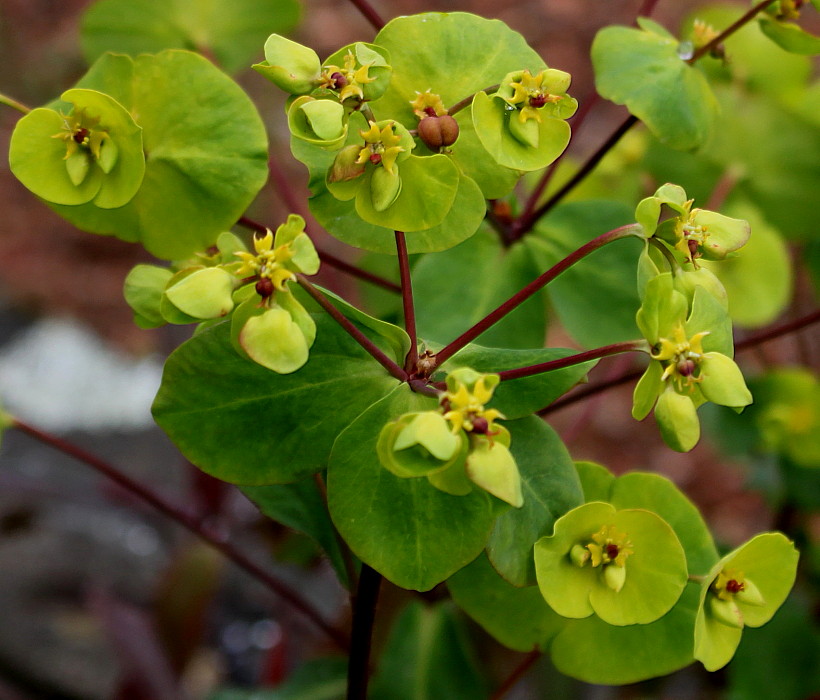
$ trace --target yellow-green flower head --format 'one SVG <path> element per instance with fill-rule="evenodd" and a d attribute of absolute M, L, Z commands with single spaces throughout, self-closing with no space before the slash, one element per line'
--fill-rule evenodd
<path fill-rule="evenodd" d="M 410 104 L 413 109 L 414 113 L 420 120 L 428 116 L 442 116 L 448 114 L 447 110 L 438 94 L 432 93 L 429 89 L 422 93 L 418 92 L 415 100 L 411 101 Z"/>
<path fill-rule="evenodd" d="M 344 58 L 344 66 L 328 65 L 323 68 L 319 86 L 334 90 L 339 90 L 339 100 L 343 102 L 349 98 L 354 97 L 360 100 L 364 100 L 364 93 L 361 87 L 376 80 L 368 75 L 370 64 L 357 66 L 357 60 L 352 51 L 348 51 Z"/>
<path fill-rule="evenodd" d="M 269 228 L 264 236 L 254 236 L 254 243 L 255 254 L 240 251 L 234 254 L 241 259 L 242 264 L 235 273 L 239 276 L 244 277 L 253 276 L 262 279 L 269 279 L 277 290 L 284 291 L 289 280 L 295 279 L 295 274 L 284 266 L 292 258 L 292 252 L 288 244 L 282 245 L 277 248 L 273 247 L 274 236 Z"/>
<path fill-rule="evenodd" d="M 489 436 L 497 435 L 498 429 L 494 424 L 494 420 L 505 417 L 496 409 L 485 409 L 485 404 L 491 400 L 495 387 L 499 381 L 498 374 L 482 375 L 468 369 L 452 371 L 448 376 L 447 382 L 449 390 L 443 394 L 441 401 L 444 417 L 451 424 L 453 434 L 463 430 Z"/>
<path fill-rule="evenodd" d="M 99 128 L 100 117 L 93 118 L 86 115 L 82 108 L 69 115 L 61 115 L 64 123 L 60 131 L 51 137 L 64 140 L 66 144 L 66 160 L 79 151 L 86 150 L 97 160 L 101 159 L 101 154 L 102 145 L 107 141 L 112 148 L 117 148 L 111 143 L 108 132 Z"/>
<path fill-rule="evenodd" d="M 510 74 L 504 80 L 498 94 L 509 104 L 518 109 L 517 117 L 521 123 L 533 119 L 539 123 L 542 121 L 541 112 L 546 105 L 558 105 L 572 100 L 567 94 L 571 78 L 568 73 L 554 69 L 545 69 L 533 76 L 528 69 Z"/>
<path fill-rule="evenodd" d="M 687 339 L 684 326 L 682 322 L 673 328 L 672 338 L 659 338 L 650 356 L 655 360 L 661 362 L 664 368 L 661 381 L 671 380 L 678 392 L 683 393 L 694 388 L 694 384 L 703 380 L 696 373 L 700 362 L 705 354 L 702 347 L 702 339 L 708 335 L 709 331 L 700 332 Z"/>
<path fill-rule="evenodd" d="M 360 165 L 369 162 L 377 166 L 381 166 L 392 175 L 394 166 L 399 154 L 406 151 L 400 144 L 402 138 L 397 132 L 395 122 L 389 122 L 380 129 L 376 122 L 371 121 L 369 130 L 359 132 L 365 142 L 355 162 Z"/>

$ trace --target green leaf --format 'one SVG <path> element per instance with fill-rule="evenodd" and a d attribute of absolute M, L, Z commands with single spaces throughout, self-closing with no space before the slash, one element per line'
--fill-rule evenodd
<path fill-rule="evenodd" d="M 126 56 L 105 54 L 78 83 L 78 87 L 105 91 L 139 119 L 146 156 L 144 180 L 135 197 L 118 209 L 102 210 L 92 205 L 51 207 L 80 228 L 93 233 L 112 234 L 126 241 L 140 241 L 150 253 L 165 259 L 182 259 L 213 244 L 219 234 L 237 221 L 267 179 L 267 139 L 264 126 L 252 102 L 240 87 L 203 57 L 185 51 L 171 50 L 155 55 L 142 55 L 133 60 Z"/>
<path fill-rule="evenodd" d="M 533 545 L 541 537 L 551 533 L 555 520 L 569 510 L 583 502 L 579 481 L 570 456 L 557 434 L 542 420 L 534 416 L 503 423 L 511 434 L 510 449 L 516 461 L 521 478 L 524 501 L 523 507 L 509 510 L 497 519 L 487 546 L 487 554 L 495 569 L 510 582 L 517 586 L 533 585 L 536 581 L 533 559 Z"/>
<path fill-rule="evenodd" d="M 595 501 L 608 501 L 610 496 L 610 490 L 616 477 L 604 466 L 593 462 L 581 461 L 576 461 L 575 465 L 583 491 L 584 503 Z"/>
<path fill-rule="evenodd" d="M 549 297 L 565 329 L 583 346 L 593 348 L 616 342 L 631 340 L 638 335 L 635 323 L 635 313 L 640 304 L 635 283 L 636 267 L 642 244 L 636 237 L 617 241 L 594 252 L 568 269 L 547 286 Z M 563 204 L 537 223 L 533 233 L 523 239 L 541 270 L 548 269 L 596 236 L 633 221 L 633 214 L 626 205 L 597 200 Z"/>
<path fill-rule="evenodd" d="M 80 39 L 86 62 L 92 63 L 108 50 L 137 57 L 141 53 L 157 53 L 165 49 L 187 49 L 211 56 L 228 72 L 236 72 L 246 67 L 254 56 L 261 53 L 261 46 L 270 32 L 285 32 L 295 25 L 299 16 L 299 3 L 295 0 L 237 0 L 227 3 L 192 0 L 100 0 L 90 6 L 82 18 Z"/>
<path fill-rule="evenodd" d="M 410 105 L 417 93 L 428 90 L 440 96 L 445 105 L 449 107 L 478 91 L 496 84 L 509 72 L 527 69 L 534 74 L 546 66 L 543 61 L 526 43 L 523 37 L 499 20 L 489 20 L 465 13 L 428 13 L 393 19 L 379 33 L 373 42 L 389 51 L 395 76 L 383 97 L 371 105 L 378 118 L 395 118 L 410 129 L 416 128 L 418 121 Z M 452 147 L 453 158 L 465 175 L 475 180 L 486 198 L 498 198 L 508 193 L 518 177 L 515 172 L 499 168 L 488 156 L 472 127 L 469 110 L 463 110 L 455 116 L 460 128 L 459 138 Z"/>
<path fill-rule="evenodd" d="M 591 361 L 566 368 L 522 378 L 502 381 L 496 389 L 490 407 L 499 409 L 508 420 L 525 417 L 550 404 L 583 379 L 596 363 Z M 573 350 L 550 348 L 526 350 L 487 348 L 470 343 L 444 364 L 441 369 L 448 372 L 458 367 L 469 367 L 479 372 L 491 373 L 555 360 L 574 354 Z"/>
<path fill-rule="evenodd" d="M 483 554 L 470 564 L 456 573 L 447 580 L 447 585 L 455 603 L 497 640 L 508 648 L 523 652 L 530 652 L 536 647 L 544 647 L 561 629 L 571 622 L 552 611 L 544 601 L 537 587 L 516 588 L 501 577 Z"/>
<path fill-rule="evenodd" d="M 807 55 L 815 55 L 820 53 L 820 37 L 810 34 L 794 23 L 786 22 L 779 22 L 763 16 L 759 21 L 760 30 L 778 46 L 791 53 Z"/>
<path fill-rule="evenodd" d="M 512 118 L 506 107 L 507 103 L 499 98 L 492 98 L 479 91 L 472 102 L 472 116 L 476 132 L 482 144 L 489 154 L 498 164 L 513 169 L 524 171 L 531 171 L 544 168 L 558 158 L 569 143 L 571 129 L 565 120 L 551 117 L 543 116 L 540 123 L 532 119 L 526 123 L 532 126 L 533 136 L 527 140 L 530 146 L 514 135 L 510 125 L 519 123 L 514 112 Z"/>
<path fill-rule="evenodd" d="M 250 485 L 260 485 L 290 482 L 324 469 L 335 437 L 363 410 L 390 392 L 397 383 L 330 318 L 316 317 L 317 336 L 308 362 L 298 373 L 279 375 L 239 356 L 230 344 L 230 323 L 220 324 L 198 334 L 171 354 L 166 364 L 162 383 L 153 407 L 154 417 L 189 460 L 208 473 L 229 482 Z"/>
<path fill-rule="evenodd" d="M 443 603 L 430 607 L 419 601 L 412 601 L 395 622 L 380 657 L 378 669 L 367 696 L 373 700 L 436 700 L 441 697 L 450 700 L 479 700 L 488 696 L 488 688 L 466 629 L 450 603 Z"/>
<path fill-rule="evenodd" d="M 434 409 L 437 404 L 434 399 L 413 393 L 405 384 L 362 413 L 337 439 L 332 451 L 328 472 L 328 503 L 333 520 L 340 533 L 357 556 L 397 585 L 408 589 L 428 590 L 471 561 L 483 549 L 492 526 L 494 515 L 490 497 L 479 488 L 465 496 L 449 495 L 431 485 L 426 478 L 404 479 L 397 477 L 381 466 L 376 449 L 377 439 L 384 425 L 406 413 Z"/>
<path fill-rule="evenodd" d="M 484 226 L 472 237 L 455 248 L 423 257 L 413 268 L 414 293 L 417 307 L 417 324 L 419 335 L 432 341 L 445 343 L 454 339 L 538 276 L 539 270 L 533 262 L 525 245 L 518 242 L 505 250 L 496 235 Z M 544 294 L 539 292 L 479 337 L 478 342 L 486 346 L 539 348 L 543 346 L 546 332 L 546 314 Z"/>
<path fill-rule="evenodd" d="M 678 150 L 692 150 L 705 143 L 711 133 L 718 108 L 717 101 L 702 73 L 688 64 L 678 55 L 678 41 L 651 32 L 625 27 L 611 26 L 603 29 L 597 34 L 592 46 L 592 57 L 596 78 L 596 87 L 601 96 L 618 104 L 625 104 L 632 114 L 642 120 L 660 141 Z"/>
<path fill-rule="evenodd" d="M 288 527 L 312 537 L 322 548 L 328 556 L 339 578 L 345 585 L 349 585 L 346 569 L 338 540 L 324 500 L 312 478 L 289 484 L 285 484 L 253 487 L 245 486 L 240 489 L 259 509 L 264 515 Z"/>
<path fill-rule="evenodd" d="M 594 616 L 581 620 L 570 621 L 553 640 L 550 649 L 552 660 L 560 672 L 588 683 L 612 685 L 622 685 L 668 674 L 692 663 L 692 634 L 697 603 L 698 587 L 689 583 L 671 611 L 654 623 L 621 627 L 609 625 Z"/>

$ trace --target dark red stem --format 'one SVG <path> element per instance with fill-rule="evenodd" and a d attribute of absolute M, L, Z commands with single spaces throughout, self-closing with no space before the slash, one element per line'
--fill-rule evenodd
<path fill-rule="evenodd" d="M 416 368 L 418 360 L 418 346 L 415 315 L 412 286 L 405 234 L 401 231 L 395 231 L 395 235 L 400 274 L 405 328 L 410 338 L 411 345 L 406 358 L 404 368 L 411 375 Z"/>
<path fill-rule="evenodd" d="M 617 343 L 586 351 L 555 360 L 524 367 L 497 372 L 502 381 L 516 379 L 556 370 L 613 355 L 636 351 L 648 351 L 648 346 L 644 340 Z"/>
<path fill-rule="evenodd" d="M 274 592 L 302 613 L 329 636 L 340 649 L 349 649 L 350 641 L 344 633 L 333 626 L 306 600 L 297 592 L 260 567 L 252 560 L 234 547 L 225 534 L 206 525 L 197 517 L 172 502 L 150 487 L 134 480 L 112 465 L 84 449 L 14 418 L 12 422 L 12 427 L 91 467 L 201 538 L 237 565 L 265 584 Z"/>
<path fill-rule="evenodd" d="M 351 601 L 353 613 L 351 646 L 348 664 L 348 685 L 347 700 L 367 700 L 367 690 L 369 679 L 369 662 L 375 613 L 382 576 L 366 564 L 362 564 L 358 587 Z"/>
<path fill-rule="evenodd" d="M 535 648 L 530 652 L 491 696 L 490 700 L 501 700 L 516 685 L 532 666 L 540 657 L 541 653 L 539 649 Z"/>
<path fill-rule="evenodd" d="M 384 26 L 385 22 L 372 6 L 365 0 L 350 0 L 352 4 L 356 7 L 377 31 L 381 30 Z"/>
<path fill-rule="evenodd" d="M 313 285 L 301 274 L 296 275 L 298 284 L 357 342 L 394 377 L 401 381 L 407 381 L 408 374 L 384 353 L 348 319 Z"/>
<path fill-rule="evenodd" d="M 743 15 L 704 46 L 696 50 L 692 56 L 688 59 L 687 63 L 691 64 L 693 63 L 716 47 L 732 34 L 753 19 L 757 14 L 763 10 L 769 5 L 771 5 L 773 0 L 763 0 L 751 8 Z"/>
<path fill-rule="evenodd" d="M 468 344 L 574 264 L 599 248 L 618 239 L 635 235 L 635 224 L 629 224 L 600 235 L 579 248 L 530 283 L 437 353 L 435 357 L 435 367 L 439 366 Z"/>

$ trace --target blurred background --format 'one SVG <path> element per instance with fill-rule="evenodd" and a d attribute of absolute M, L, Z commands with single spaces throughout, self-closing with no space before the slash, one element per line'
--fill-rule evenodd
<path fill-rule="evenodd" d="M 82 465 L 11 429 L 0 446 L 0 699 L 57 698 L 93 700 L 111 698 L 251 698 L 241 688 L 276 687 L 304 660 L 333 651 L 321 633 L 256 581 L 164 517 Z M 153 423 L 149 411 L 165 356 L 188 335 L 187 326 L 139 330 L 122 296 L 122 280 L 135 263 L 152 261 L 142 249 L 116 239 L 79 232 L 44 206 L 10 175 L 5 155 L 0 166 L 0 395 L 6 408 L 22 419 L 89 449 L 231 536 L 238 546 L 299 590 L 330 618 L 345 626 L 349 612 L 345 592 L 312 540 L 261 517 L 244 495 L 190 467 Z M 817 449 L 788 454 L 788 439 L 773 437 L 762 451 L 749 423 L 735 424 L 722 414 L 703 420 L 737 440 L 705 440 L 688 455 L 665 448 L 652 421 L 637 423 L 630 418 L 631 383 L 549 415 L 575 458 L 601 461 L 616 472 L 641 468 L 669 476 L 699 505 L 721 545 L 731 549 L 758 532 L 779 527 L 804 546 L 804 584 L 774 623 L 788 632 L 748 634 L 730 669 L 708 678 L 693 670 L 631 689 L 588 687 L 556 676 L 545 659 L 508 697 L 512 698 L 719 697 L 809 697 L 807 682 L 798 682 L 779 695 L 755 695 L 752 671 L 762 656 L 811 664 L 819 658 L 816 592 L 820 530 Z M 502 20 L 524 35 L 549 64 L 573 74 L 572 94 L 582 102 L 594 92 L 588 49 L 597 30 L 611 23 L 631 24 L 642 2 L 633 0 L 382 0 L 373 3 L 384 18 L 424 11 L 467 11 Z M 45 104 L 73 84 L 87 68 L 80 49 L 79 25 L 88 0 L 0 0 L 0 91 L 30 106 Z M 351 41 L 372 39 L 373 29 L 352 4 L 341 0 L 304 0 L 301 21 L 288 35 L 325 56 Z M 816 309 L 817 228 L 800 236 L 783 236 L 780 249 L 793 264 L 782 302 L 763 323 L 758 319 L 738 329 L 737 339 Z M 805 368 L 809 425 L 819 426 L 816 376 L 820 339 L 816 326 L 744 352 L 743 371 L 765 383 L 772 367 L 786 365 Z M 305 168 L 289 156 L 283 96 L 252 70 L 235 76 L 260 109 L 285 176 L 307 197 Z M 662 151 L 647 153 L 639 135 L 614 160 L 602 163 L 603 177 L 617 178 L 619 168 L 645 168 L 642 197 L 652 193 L 664 170 Z M 623 108 L 599 102 L 571 146 L 571 158 L 581 163 L 627 115 Z M 520 656 L 503 650 L 471 623 L 466 623 L 493 687 L 520 661 Z M 248 215 L 273 227 L 289 214 L 273 183 L 264 188 Z M 701 2 L 660 0 L 652 17 L 675 33 Z M 324 271 L 321 282 L 354 301 L 367 295 L 338 271 Z M 380 609 L 386 622 L 408 601 L 408 593 L 385 587 Z M 602 362 L 592 380 L 606 381 L 632 368 L 631 359 Z M 0 142 L 5 150 L 19 113 L 0 105 Z M 556 323 L 550 325 L 548 343 L 570 347 L 574 341 Z M 321 246 L 352 262 L 357 253 L 326 236 Z M 818 196 L 820 172 L 815 166 L 812 180 L 800 185 Z M 261 28 L 256 61 L 271 29 Z M 806 119 L 816 144 L 820 124 Z"/>

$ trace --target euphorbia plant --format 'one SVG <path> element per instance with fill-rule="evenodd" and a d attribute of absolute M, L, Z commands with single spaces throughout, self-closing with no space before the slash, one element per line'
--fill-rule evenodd
<path fill-rule="evenodd" d="M 399 17 L 323 60 L 311 49 L 276 33 L 268 36 L 256 71 L 286 93 L 292 155 L 309 171 L 310 212 L 331 235 L 366 252 L 394 255 L 401 300 L 378 318 L 307 279 L 333 258 L 315 248 L 300 212 L 271 229 L 242 216 L 265 179 L 266 138 L 257 110 L 237 85 L 200 56 L 175 48 L 131 57 L 104 53 L 59 104 L 33 110 L 19 121 L 9 148 L 12 170 L 28 188 L 80 228 L 141 243 L 167 265 L 137 265 L 125 280 L 125 296 L 140 327 L 197 323 L 195 334 L 170 355 L 152 411 L 157 422 L 197 468 L 238 486 L 272 518 L 281 517 L 273 496 L 315 477 L 327 498 L 295 524 L 310 533 L 317 520 L 335 532 L 349 566 L 336 568 L 354 595 L 353 649 L 349 669 L 348 697 L 365 697 L 372 609 L 381 576 L 406 590 L 427 591 L 446 581 L 456 602 L 504 645 L 549 651 L 561 671 L 589 682 L 620 684 L 662 675 L 699 660 L 711 671 L 730 661 L 743 626 L 759 626 L 775 614 L 794 582 L 798 554 L 784 534 L 764 533 L 721 559 L 700 513 L 673 484 L 644 472 L 616 478 L 600 465 L 574 462 L 556 433 L 537 415 L 583 380 L 599 359 L 629 351 L 647 356 L 646 370 L 635 386 L 633 416 L 640 421 L 653 411 L 668 446 L 689 452 L 701 438 L 697 409 L 707 401 L 740 411 L 753 400 L 733 355 L 732 303 L 718 267 L 742 256 L 751 231 L 747 220 L 697 207 L 680 185 L 668 183 L 624 206 L 590 199 L 550 211 L 579 176 L 542 204 L 540 198 L 569 142 L 576 107 L 569 74 L 545 61 L 504 23 L 458 12 Z M 634 114 L 619 136 L 640 117 L 660 143 L 684 150 L 704 147 L 715 127 L 717 97 L 694 62 L 755 17 L 762 4 L 733 26 L 681 39 L 644 17 L 637 28 L 606 27 L 592 45 L 599 91 Z M 613 269 L 629 279 L 624 303 L 605 327 L 585 328 L 583 315 L 602 302 L 593 295 Z M 543 347 L 546 293 L 586 351 Z M 117 26 L 110 12 L 122 0 L 106 0 L 92 9 L 96 42 Z M 781 8 L 763 27 L 788 45 L 792 14 Z M 354 266 L 356 275 L 395 290 L 397 284 Z M 580 268 L 584 284 L 569 293 L 560 284 Z M 597 263 L 614 242 L 624 254 L 619 262 Z M 509 623 L 526 615 L 541 626 L 520 631 Z M 389 698 L 391 681 L 384 670 L 375 688 Z M 211 112 L 196 111 L 203 94 L 215 104 Z M 481 278 L 471 265 L 505 272 Z M 628 653 L 640 646 L 652 646 L 654 657 Z"/>

